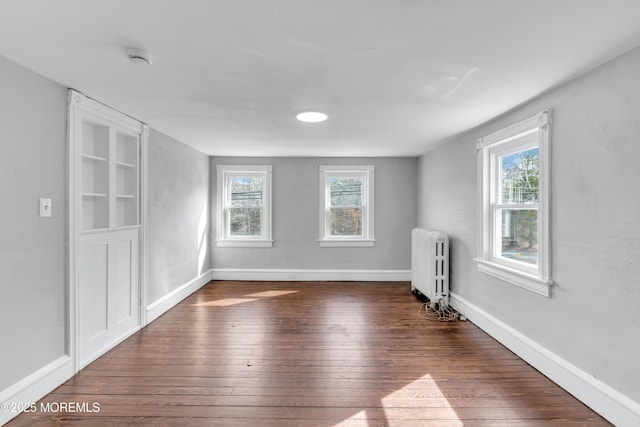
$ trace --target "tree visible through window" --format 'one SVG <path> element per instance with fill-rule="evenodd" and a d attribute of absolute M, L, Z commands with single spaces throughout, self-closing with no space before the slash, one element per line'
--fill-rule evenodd
<path fill-rule="evenodd" d="M 243 166 L 229 165 L 217 165 L 217 246 L 242 247 L 271 247 L 271 176 L 272 168 L 268 165 L 247 165 Z"/>
<path fill-rule="evenodd" d="M 370 165 L 357 165 L 349 166 L 341 165 L 331 166 L 321 165 L 320 170 L 320 246 L 373 246 L 373 177 L 374 167 Z"/>
<path fill-rule="evenodd" d="M 330 188 L 331 214 L 331 235 L 338 236 L 362 236 L 362 221 L 363 217 L 362 202 L 362 181 L 360 178 L 336 177 L 329 178 Z"/>
<path fill-rule="evenodd" d="M 263 182 L 262 178 L 238 177 L 232 177 L 230 180 L 230 206 L 228 210 L 230 229 L 230 235 L 235 236 L 255 236 L 261 234 L 262 224 L 262 214 Z"/>
<path fill-rule="evenodd" d="M 545 110 L 532 117 L 495 132 L 478 140 L 478 157 L 479 202 L 478 211 L 478 270 L 485 273 L 545 296 L 549 296 L 552 283 L 550 266 L 549 183 L 549 148 L 551 121 L 550 110 Z"/>
<path fill-rule="evenodd" d="M 500 202 L 505 208 L 499 210 L 498 214 L 501 215 L 502 231 L 502 247 L 501 256 L 536 265 L 538 261 L 537 234 L 537 218 L 539 171 L 539 148 L 534 148 L 499 158 L 501 175 Z"/>

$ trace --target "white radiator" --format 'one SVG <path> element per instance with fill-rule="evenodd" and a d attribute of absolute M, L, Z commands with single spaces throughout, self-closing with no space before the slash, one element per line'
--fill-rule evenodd
<path fill-rule="evenodd" d="M 411 241 L 412 246 L 411 257 L 412 279 L 411 285 L 412 291 L 417 290 L 429 299 L 430 303 L 437 303 L 441 305 L 448 306 L 449 294 L 449 240 L 447 235 L 440 232 L 416 228 L 412 230 Z"/>

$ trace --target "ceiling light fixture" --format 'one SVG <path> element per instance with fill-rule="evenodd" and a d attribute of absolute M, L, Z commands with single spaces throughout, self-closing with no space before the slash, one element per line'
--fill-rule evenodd
<path fill-rule="evenodd" d="M 127 48 L 127 56 L 132 63 L 137 64 L 151 65 L 152 63 L 151 57 L 145 52 L 140 49 L 134 48 Z"/>
<path fill-rule="evenodd" d="M 328 117 L 325 113 L 310 111 L 302 112 L 297 114 L 296 118 L 300 121 L 308 123 L 314 123 L 326 121 Z"/>

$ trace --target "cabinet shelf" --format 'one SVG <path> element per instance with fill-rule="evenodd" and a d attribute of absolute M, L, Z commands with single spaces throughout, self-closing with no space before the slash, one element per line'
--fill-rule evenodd
<path fill-rule="evenodd" d="M 82 158 L 84 159 L 102 162 L 106 162 L 109 161 L 105 158 L 89 154 L 82 154 Z"/>
<path fill-rule="evenodd" d="M 139 135 L 120 128 L 116 123 L 101 122 L 97 119 L 88 119 L 82 123 L 82 143 L 80 152 L 81 164 L 81 198 L 80 211 L 82 232 L 97 229 L 112 229 L 120 227 L 139 225 L 139 181 L 140 161 L 139 154 L 140 142 Z"/>
<path fill-rule="evenodd" d="M 136 165 L 134 164 L 127 163 L 118 161 L 117 163 L 116 161 L 116 165 L 120 167 L 131 168 L 136 168 Z"/>

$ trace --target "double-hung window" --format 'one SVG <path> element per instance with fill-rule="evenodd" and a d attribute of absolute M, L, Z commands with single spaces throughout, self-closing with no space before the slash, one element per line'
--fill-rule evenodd
<path fill-rule="evenodd" d="M 551 121 L 550 111 L 546 110 L 528 119 L 480 139 L 478 143 L 479 207 L 478 270 L 548 297 L 552 283 L 550 272 L 549 213 L 549 137 Z"/>
<path fill-rule="evenodd" d="M 270 165 L 251 165 L 243 166 L 217 165 L 217 246 L 238 247 L 272 247 L 271 226 L 271 181 L 272 169 Z"/>
<path fill-rule="evenodd" d="M 320 210 L 320 233 L 319 240 L 320 246 L 374 246 L 374 210 L 373 206 L 374 184 L 374 165 L 321 165 L 319 178 Z"/>

